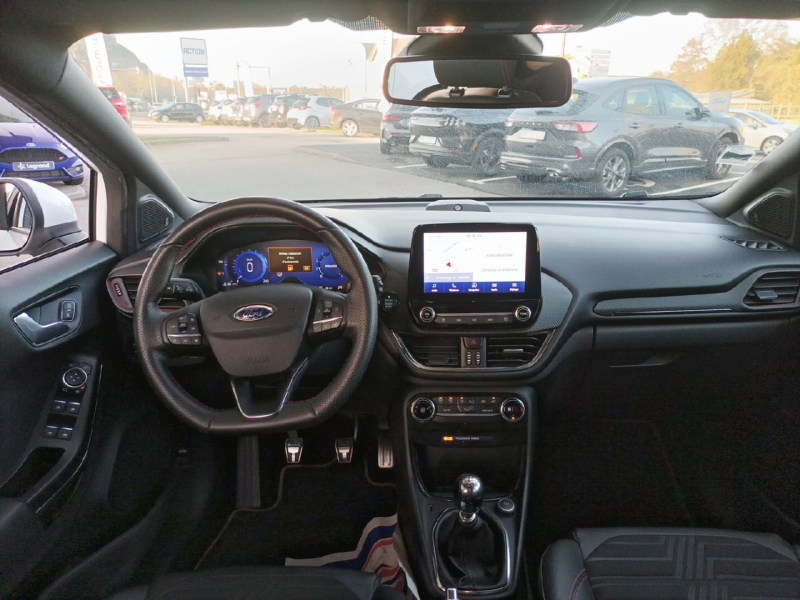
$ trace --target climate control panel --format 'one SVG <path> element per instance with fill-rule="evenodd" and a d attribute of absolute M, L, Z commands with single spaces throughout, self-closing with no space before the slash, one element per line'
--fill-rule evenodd
<path fill-rule="evenodd" d="M 523 420 L 526 414 L 526 406 L 524 401 L 515 395 L 496 393 L 462 393 L 445 394 L 437 393 L 428 395 L 421 395 L 414 398 L 409 405 L 410 415 L 414 420 L 420 423 L 425 423 L 436 418 L 445 419 L 459 417 L 494 419 L 500 419 L 509 423 L 515 423 Z"/>

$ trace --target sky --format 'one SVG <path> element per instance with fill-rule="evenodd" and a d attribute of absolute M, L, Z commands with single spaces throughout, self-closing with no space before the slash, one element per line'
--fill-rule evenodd
<path fill-rule="evenodd" d="M 317 23 L 302 21 L 287 27 L 118 35 L 118 41 L 130 49 L 156 72 L 170 77 L 182 77 L 182 71 L 179 37 L 205 38 L 207 42 L 209 75 L 212 80 L 230 82 L 237 78 L 236 61 L 245 61 L 252 66 L 252 79 L 259 84 L 267 84 L 270 76 L 272 87 L 285 87 L 291 84 L 313 86 L 321 85 L 358 87 L 364 95 L 373 95 L 380 87 L 382 64 L 388 57 L 388 36 L 377 32 L 353 32 L 331 22 Z M 566 52 L 569 56 L 599 48 L 611 51 L 610 76 L 649 75 L 656 71 L 667 71 L 687 41 L 702 33 L 707 19 L 701 15 L 676 16 L 662 14 L 651 17 L 636 17 L 612 26 L 567 35 Z M 382 43 L 384 57 L 376 62 L 367 64 L 362 42 Z M 545 55 L 561 55 L 562 35 L 544 35 L 543 39 Z M 790 37 L 800 40 L 800 23 L 793 21 L 788 24 Z"/>

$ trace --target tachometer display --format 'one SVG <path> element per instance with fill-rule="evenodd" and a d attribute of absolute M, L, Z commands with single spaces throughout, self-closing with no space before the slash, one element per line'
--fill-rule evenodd
<path fill-rule="evenodd" d="M 348 278 L 341 272 L 328 247 L 320 243 L 297 240 L 282 240 L 257 244 L 229 251 L 219 258 L 217 268 L 218 289 L 222 291 L 238 287 L 262 284 L 297 283 L 322 287 L 333 290 L 347 292 L 350 286 Z"/>
<path fill-rule="evenodd" d="M 234 260 L 233 265 L 234 272 L 239 281 L 249 284 L 262 283 L 268 269 L 267 261 L 264 255 L 258 252 L 251 250 L 246 250 L 238 255 Z"/>

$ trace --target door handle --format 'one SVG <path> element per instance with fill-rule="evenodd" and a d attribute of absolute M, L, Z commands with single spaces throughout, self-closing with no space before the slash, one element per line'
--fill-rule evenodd
<path fill-rule="evenodd" d="M 684 124 L 682 123 L 678 123 L 676 126 L 676 128 L 684 128 Z"/>
<path fill-rule="evenodd" d="M 27 314 L 24 312 L 13 318 L 16 325 L 32 345 L 40 345 L 59 337 L 69 332 L 71 327 L 65 322 L 56 322 L 46 325 L 41 325 Z"/>
<path fill-rule="evenodd" d="M 633 129 L 638 129 L 640 128 L 640 124 L 637 122 L 635 122 L 630 124 L 630 128 Z"/>

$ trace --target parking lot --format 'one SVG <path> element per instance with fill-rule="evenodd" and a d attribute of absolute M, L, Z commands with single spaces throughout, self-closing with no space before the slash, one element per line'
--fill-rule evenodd
<path fill-rule="evenodd" d="M 319 198 L 321 180 L 326 182 L 325 193 L 330 198 L 410 197 L 439 193 L 445 197 L 521 196 L 526 197 L 584 197 L 595 195 L 586 182 L 574 182 L 552 179 L 536 183 L 521 183 L 514 177 L 502 173 L 493 177 L 479 177 L 468 167 L 452 165 L 440 170 L 429 167 L 417 157 L 406 154 L 381 155 L 377 136 L 344 137 L 340 132 L 331 130 L 306 131 L 302 130 L 154 122 L 134 117 L 134 129 L 157 159 L 189 196 L 208 201 L 218 201 L 246 195 L 278 196 L 294 199 Z M 684 192 L 688 195 L 723 191 L 738 175 L 732 174 L 720 181 L 707 181 L 699 170 L 632 180 L 628 186 L 628 192 L 644 192 L 653 197 Z"/>

